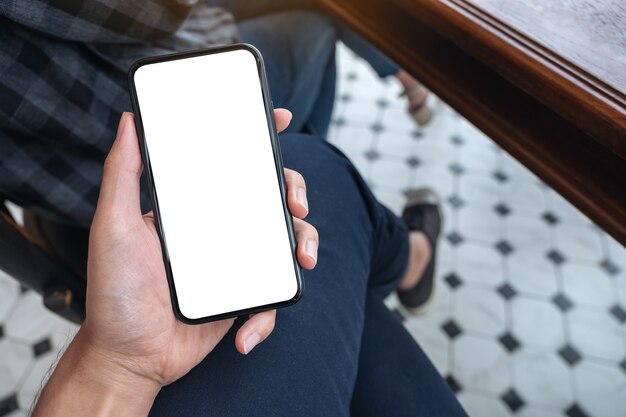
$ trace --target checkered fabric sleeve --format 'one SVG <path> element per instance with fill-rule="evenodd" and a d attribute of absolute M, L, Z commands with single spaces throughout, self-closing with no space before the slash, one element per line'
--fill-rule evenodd
<path fill-rule="evenodd" d="M 237 41 L 237 28 L 231 15 L 204 2 L 197 3 L 188 15 L 189 6 L 164 6 L 155 0 L 92 0 L 88 1 L 68 0 L 0 0 L 0 198 L 7 198 L 21 205 L 68 222 L 88 227 L 93 216 L 100 186 L 103 162 L 112 144 L 120 114 L 131 110 L 126 75 L 130 63 L 141 57 L 207 47 Z M 142 209 L 150 209 L 147 189 L 142 187 Z M 176 31 L 160 39 L 148 41 L 142 40 L 161 37 L 171 31 Z"/>
<path fill-rule="evenodd" d="M 67 40 L 89 43 L 127 43 L 149 41 L 160 39 L 177 31 L 197 1 L 135 0 L 4 0 L 0 2 L 0 15 L 10 20 L 48 35 Z"/>

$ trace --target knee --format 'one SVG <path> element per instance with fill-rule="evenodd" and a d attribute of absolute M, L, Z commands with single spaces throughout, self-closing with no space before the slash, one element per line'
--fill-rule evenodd
<path fill-rule="evenodd" d="M 299 46 L 322 45 L 334 45 L 337 35 L 335 26 L 332 20 L 323 14 L 315 11 L 301 10 L 296 11 L 290 11 L 281 13 L 280 19 L 283 23 L 283 27 L 297 42 Z"/>

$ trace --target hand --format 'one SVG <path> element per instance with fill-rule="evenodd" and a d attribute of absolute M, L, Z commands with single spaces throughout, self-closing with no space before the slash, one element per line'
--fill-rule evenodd
<path fill-rule="evenodd" d="M 186 325 L 177 320 L 173 315 L 160 244 L 152 214 L 141 215 L 139 199 L 139 182 L 142 166 L 136 133 L 132 114 L 124 114 L 121 119 L 117 138 L 106 161 L 100 197 L 91 230 L 89 250 L 87 302 L 87 318 L 82 329 L 91 345 L 105 356 L 138 374 L 162 384 L 170 383 L 184 375 L 213 349 L 233 324 L 233 319 L 199 325 Z M 302 220 L 308 213 L 305 182 L 301 175 L 291 170 L 285 170 L 289 208 L 294 216 L 298 246 L 297 257 L 303 268 L 312 269 L 316 262 L 318 237 L 315 229 Z M 238 351 L 245 354 L 270 334 L 274 326 L 276 311 L 272 310 L 255 314 L 238 330 L 235 343 Z M 280 132 L 287 127 L 292 115 L 288 111 L 279 109 L 274 112 L 277 126 Z"/>

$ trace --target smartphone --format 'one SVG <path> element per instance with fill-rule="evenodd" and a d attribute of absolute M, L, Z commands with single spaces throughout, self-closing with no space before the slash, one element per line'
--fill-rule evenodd
<path fill-rule="evenodd" d="M 251 45 L 236 44 L 230 46 L 142 59 L 133 64 L 129 71 L 129 87 L 143 159 L 175 315 L 183 322 L 191 324 L 206 322 L 287 306 L 299 300 L 303 290 L 302 272 L 296 260 L 294 226 L 286 203 L 286 186 L 280 149 L 274 122 L 273 109 L 261 54 Z"/>

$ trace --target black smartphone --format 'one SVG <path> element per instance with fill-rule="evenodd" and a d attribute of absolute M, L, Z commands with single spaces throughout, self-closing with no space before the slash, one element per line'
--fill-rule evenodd
<path fill-rule="evenodd" d="M 217 320 L 290 305 L 301 297 L 303 286 L 302 273 L 296 258 L 294 227 L 287 205 L 283 166 L 270 95 L 261 54 L 251 45 L 236 44 L 230 46 L 142 59 L 136 62 L 129 71 L 130 93 L 149 187 L 175 314 L 181 321 L 191 324 Z"/>

